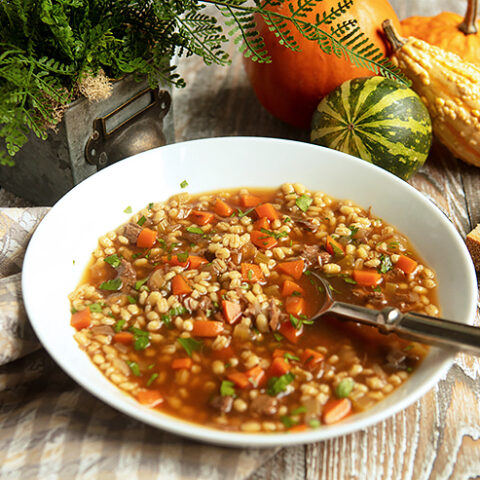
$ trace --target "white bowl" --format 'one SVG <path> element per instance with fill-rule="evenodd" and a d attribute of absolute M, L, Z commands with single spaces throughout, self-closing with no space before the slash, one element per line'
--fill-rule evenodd
<path fill-rule="evenodd" d="M 165 199 L 181 190 L 180 183 L 185 179 L 190 184 L 186 190 L 192 193 L 244 186 L 275 187 L 285 182 L 301 182 L 312 190 L 321 190 L 337 198 L 349 199 L 366 208 L 372 206 L 375 214 L 392 224 L 408 236 L 426 263 L 434 268 L 438 276 L 440 305 L 444 316 L 459 322 L 472 324 L 476 310 L 477 288 L 475 273 L 464 243 L 447 217 L 420 193 L 403 181 L 380 168 L 340 152 L 305 143 L 267 138 L 230 137 L 198 140 L 170 145 L 142 153 L 108 167 L 84 181 L 61 199 L 48 214 L 37 229 L 27 249 L 23 270 L 23 294 L 28 316 L 41 342 L 58 364 L 85 389 L 115 408 L 147 424 L 185 436 L 221 445 L 259 447 L 313 442 L 346 434 L 366 427 L 382 420 L 405 408 L 431 389 L 452 364 L 456 351 L 433 348 L 410 380 L 371 410 L 352 416 L 338 424 L 296 434 L 251 434 L 224 432 L 189 423 L 144 407 L 120 391 L 104 377 L 74 341 L 70 319 L 68 295 L 77 285 L 100 236 L 123 223 L 130 217 L 122 211 L 130 205 L 135 213 L 150 202 Z"/>

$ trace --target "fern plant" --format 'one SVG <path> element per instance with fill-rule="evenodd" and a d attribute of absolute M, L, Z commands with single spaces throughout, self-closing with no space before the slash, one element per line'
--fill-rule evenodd
<path fill-rule="evenodd" d="M 320 0 L 232 0 L 0 0 L 0 139 L 4 139 L 7 155 L 0 149 L 0 164 L 13 165 L 13 157 L 27 140 L 27 133 L 31 131 L 40 138 L 46 138 L 48 129 L 56 125 L 68 103 L 79 96 L 84 78 L 95 78 L 101 71 L 111 80 L 129 74 L 147 78 L 152 88 L 167 81 L 181 88 L 184 82 L 169 63 L 174 56 L 199 55 L 206 64 L 227 65 L 231 60 L 222 48 L 229 36 L 246 58 L 256 62 L 271 62 L 262 37 L 255 30 L 254 14 L 260 15 L 284 47 L 296 51 L 301 50 L 290 32 L 295 28 L 305 37 L 317 43 L 324 52 L 344 57 L 356 65 L 367 68 L 376 73 L 406 83 L 402 75 L 363 34 L 354 20 L 341 21 L 341 17 L 352 5 L 355 0 L 342 0 L 328 13 L 316 17 L 315 22 L 307 21 L 307 15 Z M 213 16 L 205 12 L 205 6 L 214 6 L 225 17 L 225 27 L 221 26 Z M 283 15 L 270 8 L 287 2 L 289 14 Z"/>

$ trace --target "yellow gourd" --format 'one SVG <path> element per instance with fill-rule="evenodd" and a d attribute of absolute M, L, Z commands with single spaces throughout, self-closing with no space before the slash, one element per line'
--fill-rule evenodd
<path fill-rule="evenodd" d="M 476 166 L 480 166 L 480 68 L 470 63 L 464 61 L 459 57 L 440 48 L 413 37 L 406 39 L 400 37 L 388 19 L 383 24 L 384 31 L 394 50 L 392 60 L 412 82 L 412 88 L 420 97 L 426 105 L 432 120 L 433 131 L 437 138 L 447 147 L 452 154 L 466 162 Z"/>

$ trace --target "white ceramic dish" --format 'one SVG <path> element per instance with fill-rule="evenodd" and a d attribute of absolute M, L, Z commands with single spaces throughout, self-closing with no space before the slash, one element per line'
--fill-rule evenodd
<path fill-rule="evenodd" d="M 119 410 L 150 425 L 199 440 L 223 445 L 261 447 L 312 442 L 343 435 L 366 427 L 382 420 L 407 407 L 434 386 L 451 365 L 455 352 L 433 348 L 410 380 L 372 410 L 353 416 L 338 424 L 296 434 L 244 434 L 218 431 L 185 422 L 144 407 L 120 391 L 103 376 L 79 348 L 73 338 L 67 296 L 78 283 L 99 236 L 125 222 L 130 217 L 122 211 L 130 205 L 135 212 L 150 202 L 164 199 L 180 191 L 180 183 L 186 179 L 189 184 L 187 192 L 198 192 L 243 186 L 277 186 L 285 182 L 302 182 L 310 189 L 324 191 L 337 198 L 348 198 L 365 207 L 371 206 L 377 215 L 396 226 L 409 237 L 425 261 L 437 271 L 439 285 L 439 297 L 444 317 L 464 323 L 473 323 L 476 308 L 477 288 L 475 273 L 464 243 L 449 220 L 425 197 L 403 181 L 383 170 L 356 158 L 328 149 L 304 143 L 276 139 L 232 137 L 198 140 L 166 146 L 134 156 L 101 171 L 83 182 L 62 198 L 40 224 L 29 245 L 25 258 L 22 283 L 25 305 L 32 324 L 41 342 L 58 364 L 81 385 L 102 400 Z"/>

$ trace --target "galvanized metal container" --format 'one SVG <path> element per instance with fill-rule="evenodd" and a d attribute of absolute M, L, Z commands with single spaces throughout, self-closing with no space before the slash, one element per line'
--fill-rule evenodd
<path fill-rule="evenodd" d="M 173 115 L 169 113 L 171 98 L 168 90 L 151 90 L 145 81 L 139 83 L 131 77 L 127 77 L 113 84 L 112 94 L 108 99 L 98 102 L 91 102 L 84 98 L 75 101 L 70 104 L 56 130 L 49 132 L 47 140 L 40 140 L 33 134 L 29 134 L 29 140 L 15 156 L 15 167 L 0 166 L 0 186 L 17 195 L 39 205 L 51 205 L 73 187 L 98 170 L 117 161 L 137 153 L 159 146 L 174 142 Z"/>

